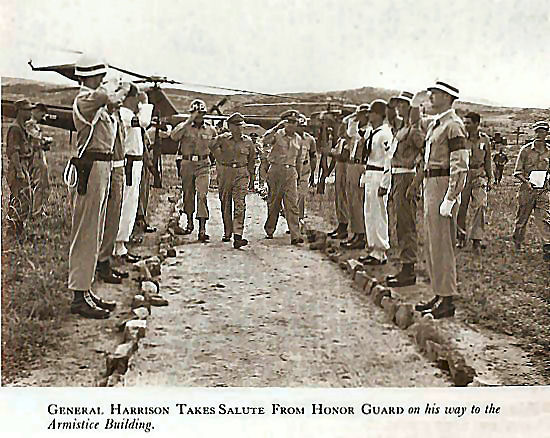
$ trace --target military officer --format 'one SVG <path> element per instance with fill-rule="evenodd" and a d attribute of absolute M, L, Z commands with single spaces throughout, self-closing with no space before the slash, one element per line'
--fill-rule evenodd
<path fill-rule="evenodd" d="M 32 213 L 32 207 L 31 178 L 34 152 L 31 140 L 24 127 L 25 123 L 31 116 L 30 112 L 33 107 L 28 99 L 22 99 L 15 102 L 16 114 L 16 120 L 7 128 L 6 145 L 6 153 L 8 160 L 8 165 L 6 175 L 7 182 L 10 189 L 9 208 L 8 218 L 14 229 L 16 236 L 20 238 L 24 228 L 25 221 L 29 218 Z"/>
<path fill-rule="evenodd" d="M 348 211 L 350 231 L 354 234 L 348 241 L 341 242 L 341 246 L 347 249 L 364 249 L 366 244 L 366 236 L 364 210 L 365 196 L 364 190 L 360 185 L 361 175 L 364 173 L 365 167 L 362 161 L 362 155 L 364 143 L 364 137 L 369 129 L 369 113 L 370 107 L 367 103 L 359 106 L 354 114 L 346 120 L 347 126 L 345 135 L 346 139 L 345 145 L 347 162 L 346 165 L 346 192 L 348 204 Z"/>
<path fill-rule="evenodd" d="M 371 127 L 363 149 L 362 162 L 365 166 L 365 170 L 360 179 L 360 185 L 365 191 L 365 203 L 364 207 L 365 227 L 369 250 L 366 256 L 360 257 L 359 261 L 366 265 L 384 265 L 387 261 L 387 251 L 389 247 L 388 214 L 387 208 L 388 196 L 391 184 L 391 166 L 393 134 L 389 125 L 385 123 L 387 104 L 384 100 L 378 99 L 370 104 L 369 118 Z"/>
<path fill-rule="evenodd" d="M 490 189 L 492 177 L 491 149 L 490 138 L 485 134 L 479 131 L 479 126 L 481 118 L 479 114 L 474 112 L 470 112 L 463 118 L 467 134 L 466 143 L 470 151 L 469 168 L 465 186 L 461 194 L 461 201 L 458 213 L 457 226 L 457 244 L 459 248 L 464 247 L 468 239 L 472 239 L 472 244 L 475 251 L 482 249 L 483 232 L 485 223 L 485 213 L 487 206 L 487 193 Z M 469 205 L 473 216 L 469 234 L 466 230 L 466 221 Z M 485 176 L 488 182 L 483 181 Z"/>
<path fill-rule="evenodd" d="M 302 152 L 301 161 L 302 159 L 301 173 L 298 179 L 298 200 L 299 218 L 301 224 L 305 217 L 305 200 L 308 190 L 308 186 L 313 188 L 315 172 L 317 164 L 316 149 L 316 141 L 314 137 L 305 130 L 307 123 L 307 118 L 301 113 L 298 121 L 297 132 L 302 141 Z"/>
<path fill-rule="evenodd" d="M 550 202 L 549 198 L 550 148 L 545 141 L 550 128 L 548 122 L 544 121 L 534 123 L 535 139 L 522 147 L 518 155 L 513 176 L 521 181 L 518 193 L 518 206 L 513 237 L 517 251 L 519 250 L 524 239 L 526 228 L 529 218 L 532 212 L 543 244 L 543 256 L 546 261 L 550 261 Z"/>
<path fill-rule="evenodd" d="M 290 110 L 281 114 L 281 121 L 274 127 L 266 132 L 263 137 L 263 143 L 272 146 L 268 158 L 269 169 L 267 173 L 267 180 L 269 188 L 268 211 L 268 216 L 264 226 L 267 239 L 272 239 L 277 223 L 282 202 L 284 207 L 284 211 L 290 232 L 292 245 L 297 245 L 304 242 L 299 229 L 299 217 L 297 187 L 298 176 L 301 172 L 301 165 L 302 147 L 300 138 L 297 133 L 298 111 Z"/>
<path fill-rule="evenodd" d="M 453 316 L 455 311 L 453 297 L 457 295 L 456 264 L 454 249 L 456 234 L 456 221 L 460 196 L 465 183 L 468 169 L 469 155 L 464 124 L 453 108 L 453 102 L 459 98 L 459 90 L 455 87 L 438 80 L 432 87 L 428 88 L 432 108 L 438 115 L 428 126 L 424 156 L 424 211 L 425 249 L 426 261 L 432 289 L 435 295 L 429 302 L 417 304 L 416 310 L 431 313 L 435 319 Z"/>
<path fill-rule="evenodd" d="M 204 117 L 207 111 L 205 102 L 199 99 L 195 99 L 191 103 L 189 108 L 190 116 L 186 121 L 179 124 L 172 131 L 171 138 L 179 143 L 178 152 L 181 156 L 180 175 L 182 179 L 183 209 L 187 217 L 187 225 L 183 234 L 189 234 L 193 232 L 193 216 L 195 212 L 195 195 L 197 199 L 197 212 L 196 217 L 199 224 L 198 241 L 207 242 L 210 238 L 206 232 L 206 223 L 209 218 L 209 213 L 207 199 L 210 171 L 209 148 L 217 134 L 215 128 L 205 122 Z"/>
<path fill-rule="evenodd" d="M 234 113 L 226 120 L 229 131 L 218 136 L 211 147 L 218 167 L 219 190 L 224 228 L 224 235 L 221 241 L 228 242 L 233 235 L 233 245 L 236 250 L 248 244 L 248 240 L 243 237 L 244 224 L 246 208 L 246 196 L 249 183 L 254 177 L 256 153 L 255 146 L 250 137 L 243 135 L 242 128 L 245 124 L 244 117 L 239 113 Z"/>
<path fill-rule="evenodd" d="M 77 133 L 78 156 L 70 161 L 73 167 L 68 166 L 65 175 L 66 182 L 71 183 L 70 170 L 76 168 L 77 178 L 77 190 L 74 194 L 69 256 L 69 275 L 68 286 L 74 293 L 71 312 L 90 318 L 106 318 L 110 316 L 110 311 L 115 307 L 115 303 L 105 301 L 95 295 L 91 289 L 103 235 L 111 171 L 112 152 L 118 125 L 111 113 L 115 107 L 118 107 L 129 91 L 129 84 L 122 84 L 120 89 L 111 93 L 102 83 L 107 67 L 103 61 L 84 53 L 76 63 L 75 74 L 80 78 L 81 88 L 73 103 L 73 118 Z"/>
<path fill-rule="evenodd" d="M 390 287 L 400 287 L 412 285 L 416 283 L 415 265 L 418 257 L 418 248 L 416 224 L 417 200 L 415 196 L 407 198 L 406 193 L 408 188 L 412 185 L 416 172 L 415 168 L 417 158 L 421 152 L 424 140 L 424 134 L 416 123 L 411 123 L 410 110 L 413 94 L 407 91 L 402 91 L 399 95 L 392 98 L 395 103 L 396 114 L 395 121 L 396 132 L 393 147 L 395 151 L 391 162 L 392 184 L 392 197 L 395 215 L 396 232 L 400 255 L 401 269 L 398 273 L 387 278 L 387 282 Z"/>

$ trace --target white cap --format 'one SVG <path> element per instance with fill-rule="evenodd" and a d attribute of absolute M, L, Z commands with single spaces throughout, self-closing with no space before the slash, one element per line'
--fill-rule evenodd
<path fill-rule="evenodd" d="M 107 73 L 107 66 L 105 62 L 96 57 L 88 54 L 84 54 L 80 56 L 75 65 L 75 75 L 82 77 L 89 77 L 98 75 L 102 75 Z"/>
<path fill-rule="evenodd" d="M 459 89 L 453 86 L 441 81 L 436 81 L 435 85 L 428 87 L 429 92 L 433 89 L 436 89 L 444 92 L 456 98 L 460 97 L 459 96 Z"/>

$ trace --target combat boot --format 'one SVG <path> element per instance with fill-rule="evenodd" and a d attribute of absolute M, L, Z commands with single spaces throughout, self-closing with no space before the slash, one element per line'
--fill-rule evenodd
<path fill-rule="evenodd" d="M 243 236 L 239 235 L 236 235 L 235 233 L 234 238 L 233 247 L 236 249 L 238 249 L 248 244 L 248 240 L 241 237 Z"/>
<path fill-rule="evenodd" d="M 122 280 L 121 276 L 115 275 L 111 269 L 109 260 L 101 262 L 98 261 L 96 267 L 96 271 L 98 275 L 98 278 L 106 283 L 113 284 L 121 284 Z"/>
<path fill-rule="evenodd" d="M 416 284 L 416 276 L 414 270 L 414 264 L 410 263 L 403 263 L 401 270 L 396 276 L 387 276 L 387 287 L 401 287 L 410 286 Z"/>
<path fill-rule="evenodd" d="M 346 223 L 339 223 L 337 227 L 332 231 L 329 233 L 328 234 L 329 237 L 335 238 L 336 235 L 339 235 L 345 232 L 347 237 L 347 228 L 348 224 Z"/>
<path fill-rule="evenodd" d="M 92 300 L 96 306 L 100 308 L 105 310 L 112 311 L 114 310 L 116 306 L 116 302 L 114 301 L 109 301 L 105 300 L 98 296 L 94 294 L 92 290 L 89 290 L 88 292 Z"/>
<path fill-rule="evenodd" d="M 365 234 L 362 233 L 356 234 L 356 239 L 344 248 L 352 250 L 357 249 L 364 249 L 366 244 Z"/>
<path fill-rule="evenodd" d="M 354 233 L 352 237 L 344 241 L 340 242 L 340 246 L 343 248 L 348 249 L 348 247 L 354 243 L 358 238 L 359 237 L 358 234 Z"/>
<path fill-rule="evenodd" d="M 88 291 L 75 291 L 75 297 L 72 303 L 71 302 L 70 310 L 72 314 L 77 314 L 87 318 L 96 319 L 104 319 L 109 318 L 110 314 L 109 310 L 102 309 L 95 304 L 93 300 Z"/>
<path fill-rule="evenodd" d="M 431 300 L 425 303 L 420 303 L 416 305 L 415 306 L 415 310 L 421 312 L 423 312 L 432 309 L 438 302 L 440 298 L 439 295 L 435 295 Z"/>

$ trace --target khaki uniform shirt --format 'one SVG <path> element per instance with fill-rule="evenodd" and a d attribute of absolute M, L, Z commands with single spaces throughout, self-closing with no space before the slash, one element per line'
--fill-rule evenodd
<path fill-rule="evenodd" d="M 295 166 L 297 162 L 300 158 L 302 153 L 302 147 L 299 135 L 295 134 L 291 136 L 287 135 L 285 129 L 281 128 L 272 134 L 273 139 L 271 141 L 271 150 L 268 155 L 268 161 L 271 165 L 275 164 Z"/>
<path fill-rule="evenodd" d="M 95 90 L 82 86 L 79 93 L 75 99 L 75 103 L 82 116 L 90 123 L 93 121 L 95 115 L 100 111 L 99 118 L 94 128 L 92 136 L 85 150 L 92 152 L 111 153 L 113 149 L 117 126 L 115 119 L 107 111 L 106 106 L 109 100 L 109 95 L 107 90 L 101 86 Z M 90 126 L 83 122 L 73 110 L 73 119 L 75 127 L 77 131 L 77 144 L 79 148 L 85 144 L 90 132 Z"/>
<path fill-rule="evenodd" d="M 240 165 L 241 168 L 245 164 L 251 174 L 254 174 L 255 166 L 256 148 L 250 137 L 243 135 L 238 139 L 235 139 L 229 131 L 218 136 L 211 147 L 212 152 L 218 163 L 227 166 L 234 164 Z"/>
<path fill-rule="evenodd" d="M 451 169 L 451 153 L 454 152 L 451 145 L 451 140 L 462 137 L 466 138 L 466 131 L 462 121 L 453 109 L 449 109 L 431 122 L 428 128 L 426 136 L 426 145 L 424 161 L 425 163 L 425 169 Z M 467 169 L 467 163 L 460 163 L 458 171 Z"/>
<path fill-rule="evenodd" d="M 425 135 L 417 125 L 407 124 L 398 129 L 394 138 L 394 146 L 395 150 L 392 159 L 392 167 L 395 168 L 415 169 L 416 160 L 423 147 Z"/>
<path fill-rule="evenodd" d="M 527 180 L 531 172 L 536 170 L 543 171 L 548 170 L 548 161 L 550 158 L 550 149 L 547 145 L 541 153 L 535 147 L 534 141 L 521 148 L 515 166 L 514 175 L 523 175 Z"/>
<path fill-rule="evenodd" d="M 8 159 L 16 152 L 19 153 L 19 158 L 31 158 L 33 154 L 33 148 L 29 137 L 23 126 L 22 126 L 16 121 L 8 127 L 6 141 L 6 152 Z"/>
<path fill-rule="evenodd" d="M 200 126 L 196 126 L 194 124 L 185 125 L 185 121 L 176 126 L 172 132 L 171 137 L 174 141 L 179 141 L 178 151 L 178 155 L 208 155 L 210 152 L 210 147 L 217 135 L 215 128 L 204 122 Z"/>
<path fill-rule="evenodd" d="M 469 166 L 470 172 L 479 173 L 479 169 L 485 169 L 485 173 L 489 181 L 492 177 L 491 150 L 490 138 L 485 133 L 481 133 L 475 138 L 467 138 L 466 143 L 470 150 L 470 159 Z"/>

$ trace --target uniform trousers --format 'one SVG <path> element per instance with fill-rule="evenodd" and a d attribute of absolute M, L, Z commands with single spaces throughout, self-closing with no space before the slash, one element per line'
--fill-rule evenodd
<path fill-rule="evenodd" d="M 365 191 L 360 185 L 360 180 L 365 168 L 363 164 L 352 164 L 347 164 L 346 177 L 346 192 L 348 204 L 348 214 L 351 232 L 357 234 L 365 234 L 365 218 L 364 213 L 365 195 Z"/>
<path fill-rule="evenodd" d="M 182 181 L 183 210 L 188 215 L 195 213 L 195 195 L 198 203 L 196 217 L 198 219 L 209 219 L 209 214 L 207 201 L 208 187 L 209 189 L 210 168 L 208 159 L 195 162 L 190 160 L 182 160 L 180 170 Z"/>
<path fill-rule="evenodd" d="M 416 263 L 417 259 L 418 244 L 417 240 L 416 219 L 417 205 L 416 196 L 409 200 L 405 195 L 413 180 L 416 174 L 412 173 L 401 173 L 392 175 L 392 198 L 394 209 L 396 224 L 396 231 L 398 243 L 400 250 L 400 261 L 405 264 Z"/>
<path fill-rule="evenodd" d="M 485 214 L 487 206 L 487 199 L 486 184 L 481 172 L 485 170 L 469 170 L 466 182 L 461 195 L 461 201 L 458 213 L 457 224 L 459 232 L 471 239 L 482 240 L 485 223 Z M 471 212 L 472 218 L 469 232 L 467 232 L 466 224 L 469 208 Z"/>
<path fill-rule="evenodd" d="M 500 183 L 503 175 L 504 166 L 499 165 L 495 165 L 495 181 L 496 183 Z"/>
<path fill-rule="evenodd" d="M 424 178 L 424 208 L 425 256 L 432 289 L 435 294 L 442 296 L 453 296 L 457 294 L 456 261 L 455 257 L 456 227 L 459 199 L 452 208 L 452 217 L 444 217 L 440 215 L 439 210 L 448 188 L 449 176 Z"/>
<path fill-rule="evenodd" d="M 269 169 L 267 175 L 267 181 L 269 189 L 268 208 L 268 216 L 264 226 L 266 233 L 271 235 L 275 232 L 282 203 L 284 207 L 284 213 L 292 239 L 296 239 L 300 238 L 298 205 L 297 184 L 298 175 L 295 167 L 285 167 L 284 165 L 272 164 Z"/>
<path fill-rule="evenodd" d="M 347 224 L 349 219 L 349 209 L 348 198 L 346 189 L 347 171 L 347 165 L 345 162 L 337 161 L 335 165 L 335 207 L 338 223 Z"/>
<path fill-rule="evenodd" d="M 305 199 L 307 195 L 309 186 L 309 182 L 310 168 L 308 164 L 303 165 L 301 175 L 299 176 L 297 189 L 298 191 L 298 201 L 299 219 L 304 219 L 305 215 Z"/>
<path fill-rule="evenodd" d="M 378 191 L 383 175 L 383 171 L 366 171 L 365 194 L 364 214 L 365 220 L 365 227 L 367 240 L 370 250 L 369 255 L 381 261 L 386 260 L 386 251 L 390 248 L 389 241 L 387 204 L 388 202 L 388 193 L 382 197 L 378 196 Z"/>
<path fill-rule="evenodd" d="M 68 288 L 74 290 L 89 290 L 92 284 L 104 231 L 105 219 L 109 190 L 111 169 L 111 162 L 97 161 L 93 163 L 89 177 L 86 195 L 74 193 L 73 203 L 72 222 L 69 255 L 69 271 Z"/>
<path fill-rule="evenodd" d="M 147 213 L 150 191 L 150 187 L 152 174 L 151 173 L 147 166 L 143 166 L 141 176 L 140 189 L 139 193 L 138 208 L 137 212 L 136 217 L 146 221 L 147 217 Z"/>
<path fill-rule="evenodd" d="M 109 261 L 113 253 L 115 242 L 119 228 L 124 180 L 124 167 L 119 167 L 112 169 L 111 174 L 110 187 L 107 204 L 104 231 L 100 249 L 98 256 L 98 261 L 101 262 Z"/>
<path fill-rule="evenodd" d="M 517 201 L 518 199 L 518 208 L 516 216 L 513 238 L 516 243 L 520 243 L 524 241 L 526 229 L 531 213 L 533 213 L 535 225 L 538 229 L 540 237 L 545 245 L 550 243 L 550 193 L 548 190 L 534 189 L 527 183 L 522 183 L 518 192 Z"/>
<path fill-rule="evenodd" d="M 14 165 L 10 162 L 7 169 L 6 176 L 7 183 L 10 190 L 9 207 L 9 211 L 8 216 L 13 222 L 22 226 L 25 220 L 29 218 L 32 212 L 32 203 L 34 187 L 32 182 L 33 162 L 32 158 L 20 159 L 22 172 L 26 176 L 22 179 L 16 177 L 16 170 Z"/>
<path fill-rule="evenodd" d="M 224 235 L 230 237 L 232 233 L 243 236 L 244 223 L 246 210 L 246 195 L 248 190 L 249 174 L 246 167 L 234 168 L 227 166 L 219 165 L 218 169 L 222 168 L 221 172 L 218 171 L 219 193 L 221 204 L 222 216 L 224 227 Z"/>
<path fill-rule="evenodd" d="M 124 183 L 122 202 L 118 232 L 116 239 L 117 242 L 128 242 L 134 226 L 137 210 L 143 161 L 134 161 L 132 168 L 132 185 L 129 186 Z"/>
<path fill-rule="evenodd" d="M 34 189 L 33 204 L 33 214 L 37 215 L 43 212 L 48 202 L 50 188 L 49 171 L 44 150 L 35 152 L 33 160 L 33 166 L 31 178 Z"/>

